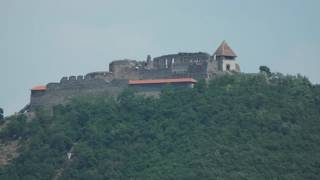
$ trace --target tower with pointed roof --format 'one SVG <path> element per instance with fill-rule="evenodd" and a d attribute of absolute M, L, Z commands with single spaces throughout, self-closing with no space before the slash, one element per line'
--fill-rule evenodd
<path fill-rule="evenodd" d="M 240 67 L 236 62 L 235 60 L 237 56 L 236 54 L 230 47 L 227 43 L 226 41 L 223 41 L 219 47 L 217 49 L 213 55 L 214 60 L 217 62 L 219 71 L 229 71 L 240 72 Z"/>

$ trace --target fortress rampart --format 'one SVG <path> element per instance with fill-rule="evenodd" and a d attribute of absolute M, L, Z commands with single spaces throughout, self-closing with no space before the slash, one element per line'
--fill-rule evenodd
<path fill-rule="evenodd" d="M 190 53 L 183 53 L 171 54 L 158 57 L 152 59 L 150 55 L 148 55 L 146 61 L 141 61 L 126 59 L 112 61 L 109 65 L 109 71 L 92 72 L 85 75 L 62 77 L 60 82 L 55 82 L 49 83 L 41 88 L 32 89 L 29 110 L 32 110 L 38 107 L 51 107 L 55 105 L 64 103 L 74 96 L 94 94 L 108 93 L 112 95 L 117 95 L 124 88 L 128 86 L 128 80 L 160 79 L 173 78 L 184 78 L 205 79 L 213 77 L 220 74 L 240 72 L 240 66 L 235 61 L 236 55 L 224 41 L 213 55 L 204 52 Z"/>

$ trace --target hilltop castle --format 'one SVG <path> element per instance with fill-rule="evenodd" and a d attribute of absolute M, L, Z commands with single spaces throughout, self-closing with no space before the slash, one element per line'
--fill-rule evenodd
<path fill-rule="evenodd" d="M 240 67 L 235 61 L 237 56 L 236 54 L 224 40 L 212 55 L 204 52 L 171 54 L 158 57 L 152 59 L 150 55 L 148 55 L 145 61 L 130 60 L 128 59 L 112 61 L 109 65 L 109 71 L 95 72 L 88 73 L 84 76 L 75 76 L 63 77 L 59 83 L 49 83 L 45 86 L 37 86 L 31 89 L 31 96 L 30 103 L 26 109 L 31 110 L 38 107 L 49 107 L 66 102 L 71 97 L 76 95 L 97 94 L 107 92 L 111 94 L 117 94 L 124 88 L 128 86 L 140 86 L 142 90 L 159 90 L 159 87 L 164 84 L 187 85 L 187 86 L 192 85 L 199 79 L 209 79 L 221 74 L 232 73 L 236 73 L 240 72 Z"/>

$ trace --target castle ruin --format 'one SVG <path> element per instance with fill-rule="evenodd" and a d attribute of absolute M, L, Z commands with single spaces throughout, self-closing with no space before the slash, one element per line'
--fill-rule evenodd
<path fill-rule="evenodd" d="M 58 104 L 62 104 L 68 101 L 72 97 L 78 95 L 96 94 L 108 92 L 114 96 L 124 88 L 130 85 L 129 80 L 147 80 L 188 78 L 193 79 L 189 82 L 196 82 L 194 80 L 205 79 L 209 79 L 219 75 L 234 73 L 240 73 L 240 66 L 235 62 L 237 55 L 224 40 L 216 51 L 211 55 L 205 52 L 189 53 L 183 53 L 171 54 L 153 58 L 153 60 L 149 54 L 146 59 L 147 60 L 141 61 L 126 59 L 112 61 L 109 65 L 109 71 L 93 72 L 89 73 L 84 76 L 74 76 L 64 77 L 57 83 L 49 83 L 45 86 L 37 86 L 31 89 L 31 96 L 30 103 L 27 108 L 28 110 L 32 110 L 38 107 L 51 107 Z M 171 81 L 175 83 L 179 81 Z"/>

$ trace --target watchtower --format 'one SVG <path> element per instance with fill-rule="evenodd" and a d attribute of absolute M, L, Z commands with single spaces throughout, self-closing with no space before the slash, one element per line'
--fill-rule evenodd
<path fill-rule="evenodd" d="M 227 43 L 226 41 L 223 41 L 219 47 L 217 49 L 213 55 L 214 56 L 214 60 L 216 60 L 218 65 L 218 70 L 221 71 L 234 71 L 238 72 L 240 71 L 240 67 L 239 66 L 235 61 L 235 60 L 237 56 Z"/>

